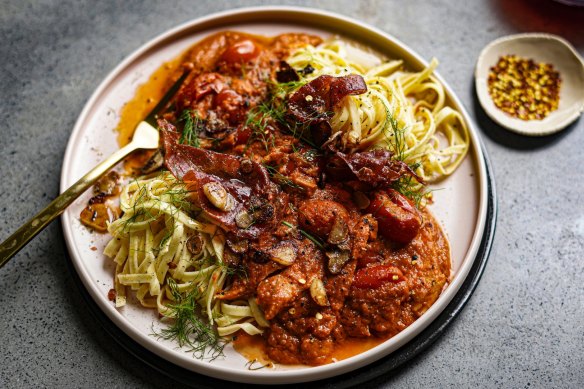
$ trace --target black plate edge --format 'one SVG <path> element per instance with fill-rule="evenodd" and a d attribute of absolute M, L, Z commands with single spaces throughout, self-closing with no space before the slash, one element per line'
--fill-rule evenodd
<path fill-rule="evenodd" d="M 478 250 L 476 259 L 460 289 L 449 304 L 432 323 L 413 339 L 399 349 L 382 359 L 354 371 L 326 379 L 299 384 L 279 385 L 284 388 L 301 385 L 305 388 L 348 388 L 375 380 L 395 370 L 433 344 L 462 310 L 471 297 L 479 282 L 486 266 L 495 235 L 497 212 L 497 202 L 495 182 L 492 173 L 492 167 L 483 145 L 481 143 L 487 175 L 487 216 L 482 239 Z M 184 385 L 201 388 L 245 388 L 253 385 L 220 380 L 196 373 L 176 365 L 158 356 L 136 342 L 115 325 L 100 309 L 84 287 L 82 281 L 74 268 L 70 255 L 65 253 L 67 266 L 84 302 L 91 315 L 105 331 L 112 338 L 127 351 L 139 360 L 155 370 Z"/>

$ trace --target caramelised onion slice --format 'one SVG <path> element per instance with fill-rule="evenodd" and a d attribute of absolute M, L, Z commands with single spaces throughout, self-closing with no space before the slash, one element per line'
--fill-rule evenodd
<path fill-rule="evenodd" d="M 142 174 L 149 174 L 159 169 L 163 166 L 164 160 L 162 154 L 158 149 L 148 160 L 145 164 L 141 169 Z"/>
<path fill-rule="evenodd" d="M 358 208 L 362 210 L 366 209 L 370 205 L 370 201 L 368 197 L 363 192 L 359 191 L 355 191 L 352 196 L 353 200 Z"/>

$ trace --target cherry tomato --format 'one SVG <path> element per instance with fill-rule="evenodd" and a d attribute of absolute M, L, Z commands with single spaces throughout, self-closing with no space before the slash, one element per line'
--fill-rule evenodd
<path fill-rule="evenodd" d="M 421 226 L 422 219 L 420 213 L 409 199 L 393 189 L 385 191 L 378 191 L 373 193 L 370 204 L 366 211 L 372 214 L 378 222 L 379 228 L 378 232 L 386 238 L 401 244 L 406 244 L 415 238 Z"/>
<path fill-rule="evenodd" d="M 396 283 L 403 280 L 403 273 L 398 268 L 388 265 L 381 264 L 362 268 L 357 270 L 354 277 L 353 286 L 360 288 L 368 288 L 372 289 L 379 288 L 384 282 L 392 282 Z"/>
<path fill-rule="evenodd" d="M 246 39 L 235 43 L 226 49 L 221 58 L 226 62 L 231 64 L 248 62 L 258 56 L 260 49 L 253 41 Z"/>

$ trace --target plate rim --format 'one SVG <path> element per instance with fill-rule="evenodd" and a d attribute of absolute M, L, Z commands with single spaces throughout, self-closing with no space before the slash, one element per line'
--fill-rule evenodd
<path fill-rule="evenodd" d="M 415 51 L 393 36 L 363 22 L 331 12 L 311 8 L 280 6 L 242 8 L 210 14 L 184 23 L 162 33 L 148 41 L 120 62 L 101 82 L 85 105 L 77 120 L 68 142 L 63 161 L 61 180 L 61 191 L 66 190 L 66 183 L 71 180 L 69 172 L 76 144 L 82 128 L 96 102 L 109 86 L 125 69 L 142 56 L 175 36 L 187 35 L 210 29 L 209 23 L 223 24 L 227 20 L 239 17 L 248 18 L 238 22 L 244 24 L 252 22 L 268 24 L 268 16 L 275 14 L 289 20 L 292 15 L 324 18 L 327 22 L 358 28 L 364 33 L 376 37 L 378 41 L 392 44 L 395 51 L 399 49 L 409 58 L 412 66 L 427 66 L 427 62 Z M 73 260 L 73 264 L 85 287 L 101 309 L 116 325 L 137 342 L 146 342 L 152 352 L 157 352 L 167 360 L 184 368 L 217 378 L 224 378 L 241 382 L 255 382 L 259 379 L 271 379 L 273 383 L 302 382 L 334 376 L 363 366 L 385 356 L 377 356 L 367 351 L 358 355 L 366 357 L 356 363 L 351 358 L 332 364 L 307 369 L 270 371 L 257 375 L 253 372 L 229 369 L 218 366 L 212 368 L 190 361 L 187 365 L 176 353 L 135 329 L 98 291 L 89 274 L 82 264 L 83 260 L 76 250 L 72 233 L 72 226 L 66 213 L 61 216 L 62 225 L 68 251 Z M 487 191 L 486 168 L 478 131 L 465 108 L 457 96 L 439 73 L 434 73 L 444 87 L 453 106 L 460 111 L 468 126 L 472 144 L 469 158 L 473 158 L 479 176 L 476 184 L 479 188 L 478 199 L 478 220 L 467 252 L 455 278 L 441 296 L 442 304 L 435 304 L 422 316 L 427 316 L 428 323 L 422 328 L 414 323 L 395 337 L 396 350 L 403 346 L 435 320 L 452 299 L 464 281 L 475 260 L 482 236 L 477 231 L 483 231 L 486 219 Z M 323 22 L 319 27 L 324 31 L 335 31 Z M 292 22 L 299 25 L 306 25 L 308 21 L 297 19 Z M 345 365 L 351 365 L 350 369 L 338 373 Z M 372 38 L 362 37 L 360 41 L 368 41 Z"/>

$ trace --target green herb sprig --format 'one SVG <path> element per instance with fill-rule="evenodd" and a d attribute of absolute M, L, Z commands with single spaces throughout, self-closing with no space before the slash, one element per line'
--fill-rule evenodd
<path fill-rule="evenodd" d="M 304 188 L 293 181 L 288 177 L 285 176 L 278 171 L 277 168 L 269 165 L 264 164 L 264 166 L 268 172 L 271 177 L 279 184 L 284 186 L 288 186 L 295 189 L 303 190 Z"/>
<path fill-rule="evenodd" d="M 406 127 L 400 127 L 398 122 L 391 112 L 386 106 L 386 121 L 383 128 L 391 127 L 393 138 L 393 143 L 386 132 L 387 142 L 388 146 L 394 154 L 394 158 L 404 163 L 408 156 L 406 149 L 405 135 L 406 131 Z M 419 183 L 412 175 L 402 176 L 402 177 L 392 184 L 392 188 L 413 201 L 418 209 L 421 205 L 423 200 L 428 197 L 432 191 L 427 189 L 424 185 Z M 420 161 L 412 164 L 407 164 L 414 173 L 420 166 Z"/>
<path fill-rule="evenodd" d="M 186 109 L 181 114 L 179 121 L 184 123 L 182 134 L 178 142 L 182 144 L 187 144 L 194 147 L 200 147 L 200 142 L 199 135 L 202 129 L 202 122 L 196 112 L 194 114 L 192 110 Z"/>
<path fill-rule="evenodd" d="M 168 318 L 173 321 L 169 327 L 163 329 L 155 335 L 162 339 L 176 341 L 181 348 L 186 347 L 196 358 L 213 360 L 224 355 L 223 351 L 226 343 L 219 337 L 210 324 L 205 322 L 198 314 L 199 308 L 197 301 L 201 297 L 197 287 L 186 293 L 181 293 L 178 289 L 176 282 L 172 278 L 168 278 L 167 282 L 171 290 L 172 295 L 175 301 L 168 305 L 170 312 Z"/>
<path fill-rule="evenodd" d="M 275 121 L 285 130 L 312 147 L 316 147 L 309 137 L 305 136 L 305 132 L 308 131 L 309 124 L 290 124 L 286 117 L 287 108 L 285 102 L 288 95 L 306 83 L 306 81 L 296 81 L 285 83 L 278 83 L 270 81 L 269 84 L 270 90 L 268 99 L 249 111 L 245 125 L 250 127 L 253 130 L 251 139 L 258 139 L 263 142 L 267 151 L 273 140 L 266 139 L 266 129 L 271 120 Z"/>
<path fill-rule="evenodd" d="M 286 226 L 290 228 L 296 229 L 304 236 L 311 241 L 318 247 L 321 249 L 325 249 L 325 247 L 321 240 L 316 237 L 315 237 L 304 230 L 285 221 L 280 222 Z"/>

